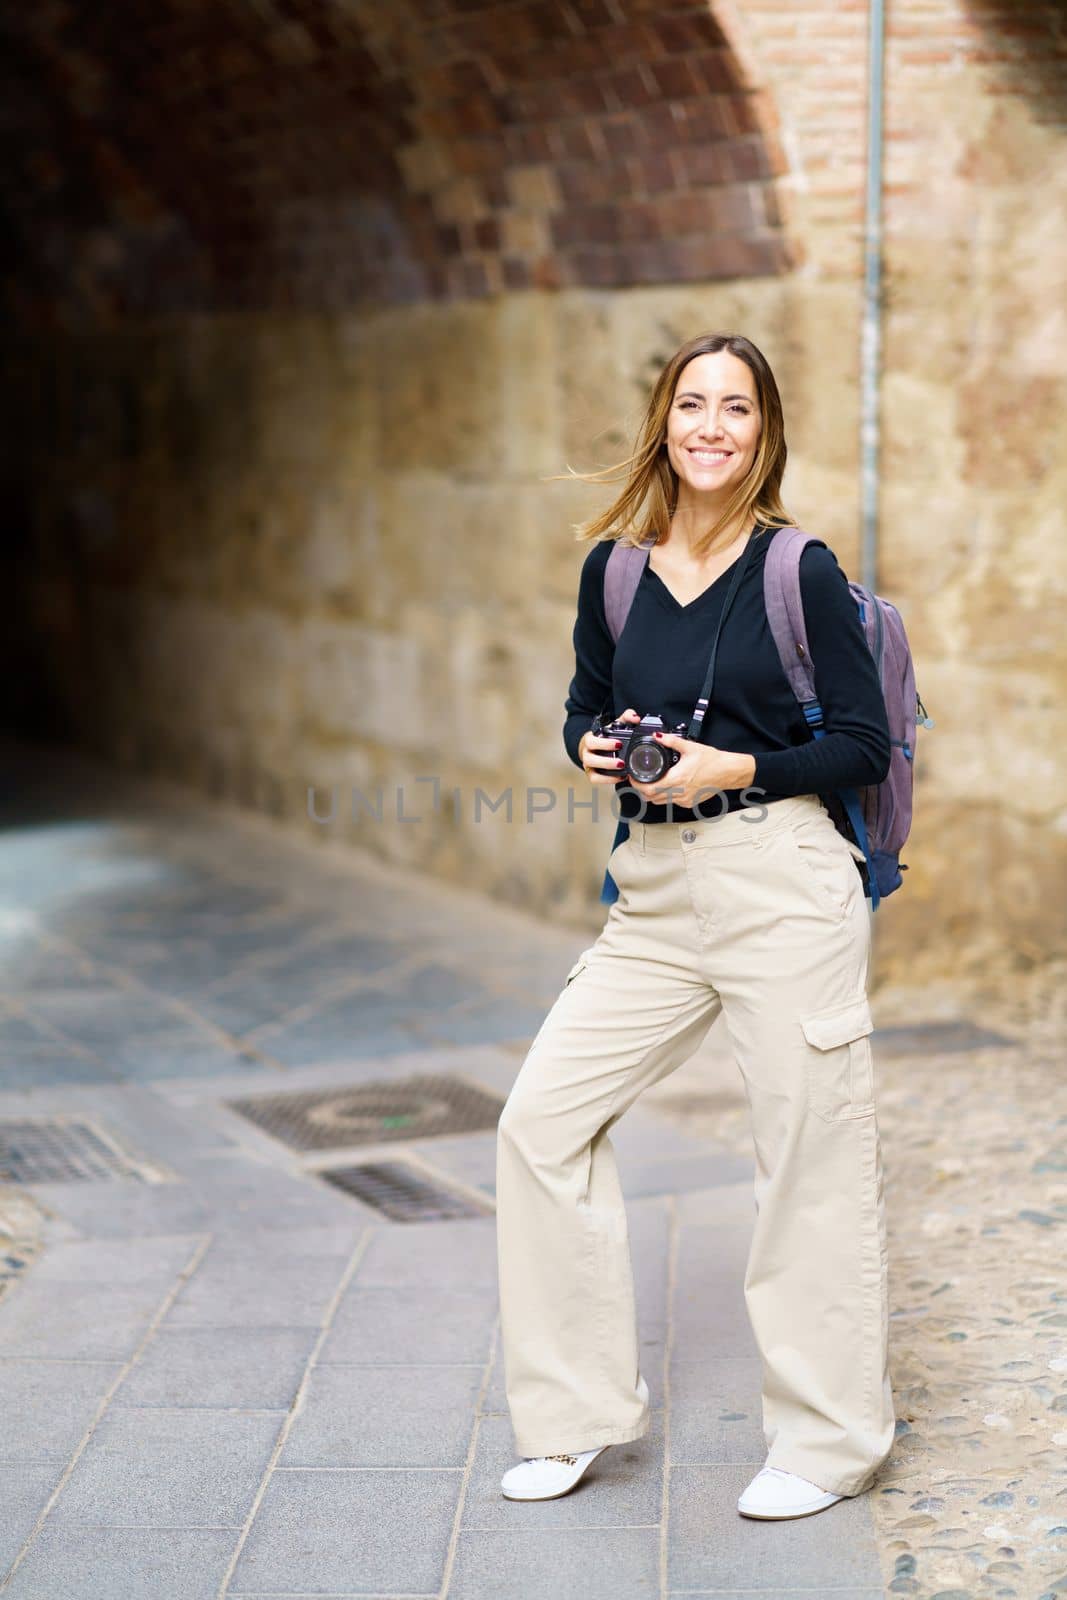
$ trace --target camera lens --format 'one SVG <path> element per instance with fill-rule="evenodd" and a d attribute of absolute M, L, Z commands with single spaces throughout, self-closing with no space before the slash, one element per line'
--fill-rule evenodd
<path fill-rule="evenodd" d="M 653 782 L 659 780 L 666 768 L 666 754 L 660 747 L 651 741 L 641 741 L 631 746 L 628 756 L 628 769 L 632 777 L 641 782 Z"/>

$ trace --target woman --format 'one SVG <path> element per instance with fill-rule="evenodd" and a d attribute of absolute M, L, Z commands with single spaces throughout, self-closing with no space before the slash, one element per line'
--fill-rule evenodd
<path fill-rule="evenodd" d="M 765 357 L 742 335 L 707 334 L 688 342 L 669 360 L 655 385 L 622 491 L 610 509 L 578 532 L 594 542 L 581 572 L 565 745 L 594 788 L 619 784 L 620 816 L 633 820 L 608 862 L 619 893 L 599 937 L 580 957 L 532 1044 L 499 1119 L 497 1154 L 499 1285 L 507 1397 L 520 1460 L 501 1480 L 506 1498 L 543 1499 L 569 1492 L 604 1448 L 644 1436 L 650 1425 L 649 1391 L 640 1370 L 626 1219 L 609 1130 L 641 1092 L 687 1060 L 721 1010 L 744 1078 L 754 1135 L 756 1220 L 745 1278 L 746 1305 L 761 1358 L 767 1462 L 737 1501 L 741 1514 L 765 1518 L 804 1516 L 869 1488 L 892 1446 L 895 1424 L 888 1370 L 887 1250 L 867 992 L 871 923 L 854 849 L 836 829 L 819 795 L 883 780 L 891 749 L 881 687 L 844 574 L 826 545 L 808 546 L 800 561 L 801 593 L 826 735 L 814 742 L 781 668 L 763 605 L 763 564 L 774 527 L 791 524 L 778 496 L 787 454 L 779 392 Z M 590 732 L 605 705 L 689 726 L 732 579 L 734 591 L 721 632 L 711 701 L 696 739 L 664 734 L 680 758 L 657 782 L 620 781 L 616 740 Z M 612 539 L 654 540 L 617 647 L 604 620 L 603 577 Z"/>

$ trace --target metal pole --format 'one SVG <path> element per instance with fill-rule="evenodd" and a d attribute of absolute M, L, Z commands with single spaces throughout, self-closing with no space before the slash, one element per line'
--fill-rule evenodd
<path fill-rule="evenodd" d="M 881 350 L 882 205 L 883 157 L 884 0 L 868 0 L 868 30 L 866 194 L 864 233 L 864 287 L 861 338 L 861 583 L 873 591 L 877 583 L 880 418 L 879 413 L 879 389 Z"/>

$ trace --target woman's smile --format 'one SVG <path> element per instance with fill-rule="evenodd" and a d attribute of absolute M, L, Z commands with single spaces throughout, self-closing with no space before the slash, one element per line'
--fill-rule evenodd
<path fill-rule="evenodd" d="M 676 516 L 683 527 L 692 515 L 703 523 L 718 505 L 724 504 L 752 466 L 758 449 L 762 422 L 753 374 L 744 362 L 727 350 L 695 356 L 680 372 L 666 426 L 667 456 L 679 480 Z"/>

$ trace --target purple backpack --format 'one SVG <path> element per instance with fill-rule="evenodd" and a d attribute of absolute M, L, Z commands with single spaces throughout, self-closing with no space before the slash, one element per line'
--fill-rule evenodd
<path fill-rule="evenodd" d="M 913 767 L 917 724 L 931 729 L 934 725 L 917 694 L 911 654 L 901 616 L 892 604 L 856 582 L 848 586 L 859 608 L 867 640 L 879 672 L 892 746 L 889 772 L 881 784 L 839 791 L 823 798 L 839 832 L 859 845 L 866 859 L 866 891 L 873 909 L 903 883 L 899 854 L 909 834 L 912 819 Z M 823 716 L 815 692 L 799 583 L 799 561 L 807 544 L 824 542 L 796 527 L 773 529 L 764 570 L 764 594 L 768 620 L 788 682 L 816 739 L 824 735 Z M 653 539 L 637 547 L 615 542 L 605 569 L 604 592 L 605 614 L 614 641 L 620 636 Z"/>

